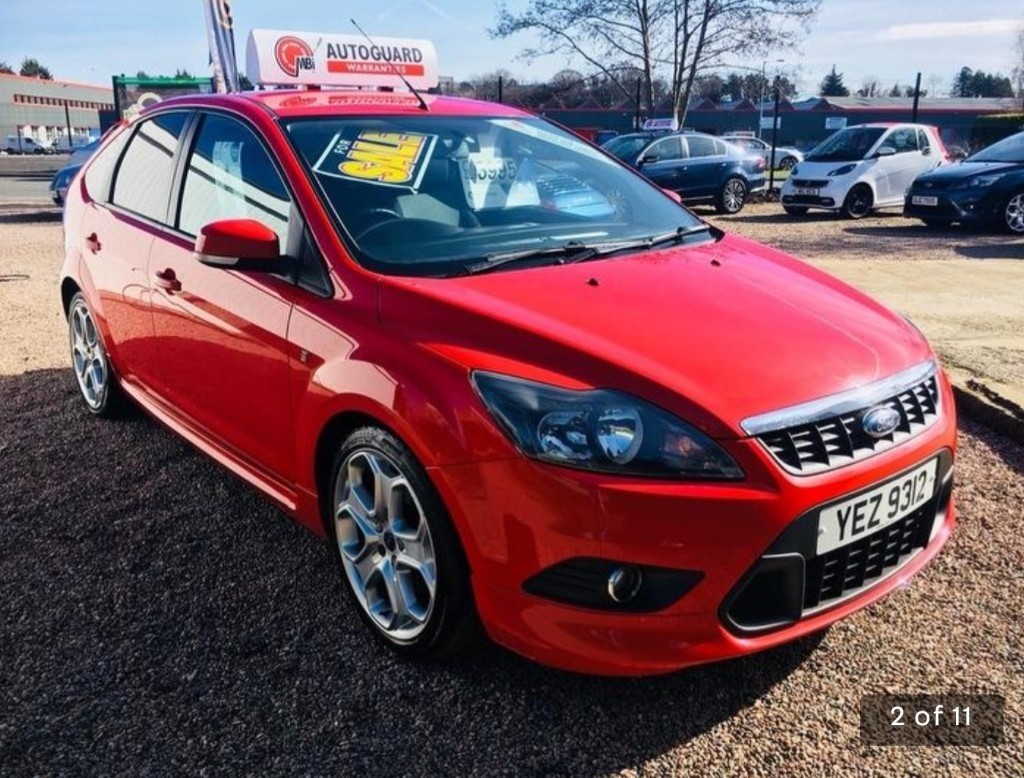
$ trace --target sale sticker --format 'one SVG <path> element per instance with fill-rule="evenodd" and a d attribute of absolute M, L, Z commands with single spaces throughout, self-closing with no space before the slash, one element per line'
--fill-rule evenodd
<path fill-rule="evenodd" d="M 393 132 L 377 130 L 361 130 L 353 138 L 344 133 L 337 133 L 312 169 L 320 175 L 375 184 L 406 188 L 416 191 L 419 187 L 437 141 L 437 136 L 408 132 Z"/>

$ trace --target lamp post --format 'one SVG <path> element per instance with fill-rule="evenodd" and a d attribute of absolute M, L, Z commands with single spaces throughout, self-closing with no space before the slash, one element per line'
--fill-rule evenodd
<path fill-rule="evenodd" d="M 744 70 L 761 74 L 759 105 L 758 103 L 759 120 L 757 134 L 758 139 L 762 139 L 762 128 L 763 124 L 767 65 L 770 62 L 774 64 L 780 64 L 786 62 L 782 58 L 771 60 L 767 59 L 763 60 L 761 68 L 739 65 L 721 65 L 727 70 Z"/>

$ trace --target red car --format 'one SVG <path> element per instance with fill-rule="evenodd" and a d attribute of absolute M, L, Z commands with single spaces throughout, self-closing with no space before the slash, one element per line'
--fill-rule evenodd
<path fill-rule="evenodd" d="M 788 255 L 711 227 L 617 160 L 554 124 L 507 106 L 406 92 L 301 89 L 186 97 L 161 102 L 109 136 L 68 193 L 61 291 L 78 385 L 91 413 L 115 414 L 128 398 L 260 490 L 332 545 L 356 611 L 385 643 L 406 656 L 440 656 L 464 648 L 482 628 L 493 640 L 543 663 L 586 673 L 644 675 L 750 653 L 821 630 L 902 585 L 933 558 L 953 530 L 954 406 L 949 384 L 924 337 L 906 320 L 852 288 Z M 320 59 L 362 55 L 336 45 L 309 55 L 290 40 L 295 81 L 344 70 Z"/>

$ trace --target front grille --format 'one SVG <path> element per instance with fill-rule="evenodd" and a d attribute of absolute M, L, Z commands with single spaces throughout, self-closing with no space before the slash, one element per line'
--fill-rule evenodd
<path fill-rule="evenodd" d="M 823 188 L 828 186 L 829 182 L 827 179 L 798 179 L 792 179 L 793 186 L 800 188 Z"/>
<path fill-rule="evenodd" d="M 806 475 L 831 470 L 876 454 L 913 437 L 931 425 L 938 417 L 940 402 L 936 375 L 932 375 L 919 383 L 894 396 L 860 409 L 824 419 L 761 434 L 758 438 L 776 460 L 788 471 L 795 474 Z M 880 406 L 891 407 L 899 413 L 900 422 L 894 431 L 880 438 L 872 437 L 865 432 L 862 421 L 867 411 Z"/>
<path fill-rule="evenodd" d="M 860 540 L 807 561 L 803 607 L 805 616 L 817 609 L 828 607 L 836 601 L 845 598 L 870 585 L 902 565 L 913 552 L 927 545 L 935 513 L 934 503 L 930 502 L 910 515 Z"/>

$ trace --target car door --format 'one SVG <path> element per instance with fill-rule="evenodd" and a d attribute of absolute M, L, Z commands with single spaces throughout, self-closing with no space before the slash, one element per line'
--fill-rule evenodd
<path fill-rule="evenodd" d="M 287 330 L 296 290 L 287 280 L 264 272 L 246 272 L 204 265 L 196 258 L 193 241 L 205 224 L 226 218 L 249 218 L 262 222 L 277 233 L 282 247 L 291 245 L 289 231 L 298 218 L 283 178 L 257 135 L 237 118 L 217 113 L 200 113 L 190 134 L 189 148 L 178 166 L 179 198 L 171 230 L 155 238 L 148 266 L 153 287 L 153 324 L 164 390 L 171 405 L 196 427 L 235 454 L 287 483 L 295 476 L 289 396 Z"/>
<path fill-rule="evenodd" d="M 89 196 L 73 239 L 79 240 L 88 284 L 92 286 L 108 349 L 121 379 L 155 388 L 158 378 L 154 349 L 147 263 L 154 236 L 164 228 L 173 176 L 175 156 L 189 116 L 188 112 L 178 111 L 163 114 L 142 122 L 113 140 L 85 173 L 85 186 Z"/>
<path fill-rule="evenodd" d="M 880 188 L 881 199 L 901 202 L 907 190 L 916 176 L 925 169 L 928 160 L 922 154 L 919 148 L 917 130 L 912 126 L 901 126 L 895 128 L 885 137 L 880 145 L 892 147 L 896 152 L 893 156 L 879 158 L 879 167 L 883 177 L 883 182 Z"/>
<path fill-rule="evenodd" d="M 641 154 L 638 166 L 642 173 L 658 186 L 675 191 L 680 191 L 685 184 L 687 169 L 687 162 L 678 134 L 653 141 Z"/>
<path fill-rule="evenodd" d="M 713 196 L 724 181 L 724 172 L 729 164 L 725 144 L 709 136 L 693 134 L 685 137 L 688 154 L 688 162 L 685 186 L 681 193 L 684 198 L 708 198 Z"/>

